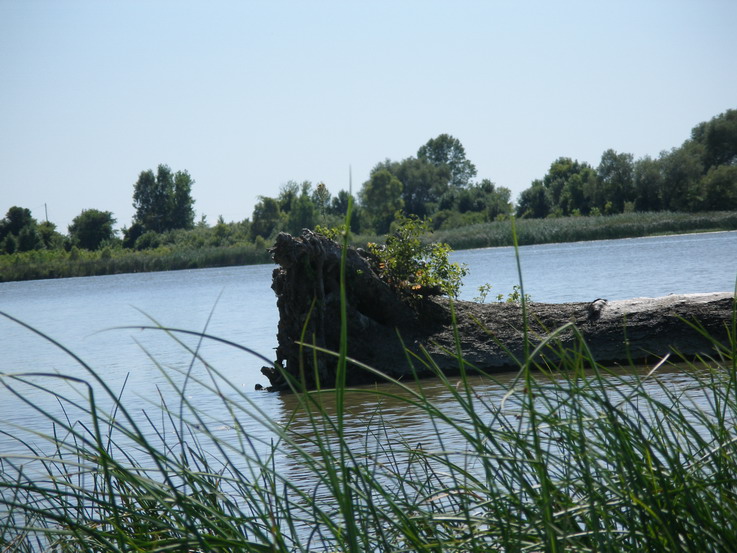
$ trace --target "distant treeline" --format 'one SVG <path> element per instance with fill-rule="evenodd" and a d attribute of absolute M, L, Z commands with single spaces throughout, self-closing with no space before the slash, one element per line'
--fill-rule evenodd
<path fill-rule="evenodd" d="M 108 247 L 93 251 L 73 247 L 69 253 L 63 249 L 20 252 L 13 255 L 0 255 L 0 282 L 7 281 L 187 269 L 265 263 L 272 260 L 266 249 L 272 245 L 259 236 L 255 242 L 243 240 L 226 245 L 207 245 L 218 241 L 211 228 L 198 228 L 191 230 L 164 233 L 161 239 L 168 243 L 152 249 L 140 250 Z M 519 245 L 590 240 L 625 238 L 689 232 L 737 230 L 737 211 L 692 214 L 667 212 L 651 213 L 630 213 L 608 216 L 584 216 L 578 217 L 517 220 L 515 227 Z M 495 221 L 436 231 L 426 240 L 447 243 L 454 249 L 508 246 L 513 244 L 511 221 Z M 233 240 L 242 230 L 237 225 L 222 223 L 220 244 Z M 364 247 L 370 242 L 380 241 L 379 235 L 363 235 L 352 236 L 353 245 Z M 186 247 L 185 243 L 200 244 Z"/>
<path fill-rule="evenodd" d="M 610 149 L 603 153 L 597 168 L 563 156 L 552 163 L 547 174 L 521 193 L 516 209 L 517 216 L 539 218 L 553 216 L 612 214 L 635 211 L 664 211 L 694 212 L 737 209 L 737 109 L 728 111 L 693 128 L 690 138 L 677 148 L 661 152 L 657 159 L 648 156 L 635 160 L 632 154 L 620 153 Z"/>
<path fill-rule="evenodd" d="M 460 140 L 444 133 L 422 145 L 415 154 L 400 161 L 385 160 L 377 163 L 355 197 L 344 189 L 333 195 L 324 183 L 288 181 L 275 197 L 260 196 L 251 216 L 237 222 L 225 222 L 221 216 L 213 226 L 203 217 L 196 223 L 192 190 L 195 182 L 186 170 L 174 172 L 166 165 L 141 172 L 133 187 L 133 224 L 117 231 L 113 212 L 85 208 L 63 234 L 50 221 L 38 222 L 27 208 L 12 206 L 0 222 L 0 280 L 159 270 L 257 262 L 266 260 L 265 250 L 279 231 L 298 233 L 304 228 L 340 226 L 352 204 L 351 230 L 355 235 L 375 237 L 389 232 L 399 213 L 429 219 L 431 227 L 455 248 L 508 244 L 509 225 L 492 225 L 516 214 L 521 243 L 640 236 L 646 234 L 734 227 L 727 213 L 697 217 L 681 215 L 737 210 L 737 110 L 730 110 L 694 127 L 690 137 L 680 147 L 635 160 L 633 155 L 606 149 L 597 167 L 565 157 L 555 159 L 544 178 L 533 181 L 513 204 L 510 190 L 485 178 L 478 181 L 476 166 L 467 158 Z M 661 213 L 664 218 L 634 217 L 630 223 L 594 219 L 602 215 Z M 641 221 L 661 220 L 662 230 L 641 228 Z M 554 224 L 521 224 L 533 219 L 562 219 Z M 694 228 L 672 228 L 687 219 Z M 527 237 L 525 229 L 537 229 Z"/>

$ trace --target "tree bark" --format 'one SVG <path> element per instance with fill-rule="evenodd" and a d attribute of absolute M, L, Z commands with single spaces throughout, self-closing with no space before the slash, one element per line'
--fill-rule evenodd
<path fill-rule="evenodd" d="M 561 351 L 579 346 L 581 336 L 598 363 L 611 364 L 652 361 L 672 352 L 685 356 L 713 355 L 728 342 L 728 333 L 733 331 L 735 302 L 733 293 L 694 294 L 612 301 L 600 298 L 590 302 L 555 304 L 528 302 L 525 326 L 521 304 L 504 303 L 481 304 L 436 297 L 403 296 L 388 286 L 377 274 L 376 261 L 369 252 L 349 247 L 346 256 L 345 285 L 348 339 L 348 356 L 397 379 L 435 374 L 431 364 L 448 375 L 459 371 L 458 350 L 465 361 L 480 370 L 495 371 L 518 369 L 526 351 L 530 352 L 564 325 L 572 324 L 556 335 L 553 343 L 539 352 L 536 360 L 555 364 Z M 341 245 L 305 229 L 298 238 L 281 232 L 270 252 L 279 267 L 274 270 L 272 288 L 277 296 L 279 318 L 275 367 L 262 368 L 272 390 L 290 389 L 283 372 L 310 389 L 335 385 L 336 357 L 299 345 L 299 341 L 337 352 L 340 347 L 340 279 Z M 374 374 L 349 363 L 346 377 L 348 385 L 375 381 Z"/>

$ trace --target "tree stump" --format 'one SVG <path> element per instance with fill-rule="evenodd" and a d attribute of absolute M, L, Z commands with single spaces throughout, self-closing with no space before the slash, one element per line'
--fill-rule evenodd
<path fill-rule="evenodd" d="M 522 309 L 519 304 L 501 303 L 482 304 L 437 297 L 400 295 L 379 277 L 375 260 L 369 252 L 351 247 L 347 251 L 345 281 L 348 339 L 348 356 L 394 378 L 423 377 L 434 373 L 425 365 L 429 360 L 448 375 L 460 370 L 457 352 L 459 348 L 465 361 L 482 371 L 499 371 L 519 368 L 526 350 L 531 351 L 561 326 L 571 323 L 583 337 L 597 362 L 611 364 L 652 361 L 673 352 L 689 357 L 714 354 L 716 344 L 726 345 L 733 323 L 735 301 L 733 293 L 694 294 L 612 301 L 600 298 L 589 302 L 555 304 L 527 303 L 527 334 L 524 330 Z M 340 267 L 342 247 L 334 241 L 307 229 L 298 238 L 282 232 L 269 252 L 279 267 L 274 270 L 272 288 L 276 294 L 279 317 L 275 367 L 263 367 L 262 372 L 269 380 L 271 390 L 288 390 L 289 386 L 280 369 L 310 389 L 335 385 L 336 358 L 299 345 L 302 341 L 337 353 L 340 346 Z M 549 363 L 555 363 L 559 352 L 578 343 L 572 327 L 556 336 L 556 346 L 539 353 Z M 375 380 L 374 374 L 349 363 L 346 378 L 348 384 L 364 384 Z"/>

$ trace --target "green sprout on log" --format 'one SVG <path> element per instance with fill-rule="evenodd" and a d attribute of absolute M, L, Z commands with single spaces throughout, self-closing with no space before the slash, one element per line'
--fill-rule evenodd
<path fill-rule="evenodd" d="M 369 251 L 376 257 L 380 276 L 393 288 L 401 293 L 421 296 L 446 295 L 456 299 L 462 285 L 462 278 L 468 274 L 468 269 L 465 264 L 452 263 L 449 259 L 451 247 L 443 243 L 424 243 L 421 237 L 431 232 L 428 221 L 417 217 L 400 215 L 395 220 L 385 245 L 381 246 L 372 243 L 368 245 Z"/>

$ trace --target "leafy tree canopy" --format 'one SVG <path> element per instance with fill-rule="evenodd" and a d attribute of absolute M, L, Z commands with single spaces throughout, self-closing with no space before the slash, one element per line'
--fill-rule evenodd
<path fill-rule="evenodd" d="M 56 230 L 56 225 L 48 221 L 40 222 L 37 227 L 44 248 L 49 249 L 57 249 L 62 247 L 64 239 L 64 236 Z"/>
<path fill-rule="evenodd" d="M 0 252 L 5 253 L 14 253 L 17 251 L 29 251 L 43 247 L 43 241 L 39 233 L 37 221 L 33 218 L 29 209 L 16 206 L 12 206 L 8 211 L 5 217 L 0 222 Z"/>
<path fill-rule="evenodd" d="M 737 165 L 737 110 L 732 109 L 696 126 L 691 133 L 692 140 L 704 147 L 703 158 L 704 166 L 707 171 L 712 167 L 719 165 Z"/>
<path fill-rule="evenodd" d="M 704 172 L 703 155 L 703 146 L 693 141 L 687 141 L 679 148 L 675 148 L 668 152 L 661 153 L 659 161 L 660 170 L 663 178 L 663 208 L 674 211 L 695 211 L 699 209 L 701 200 L 701 193 L 699 182 Z"/>
<path fill-rule="evenodd" d="M 422 217 L 430 214 L 442 197 L 448 190 L 450 178 L 450 168 L 446 165 L 436 165 L 425 159 L 410 157 L 398 162 L 387 160 L 376 165 L 372 171 L 372 175 L 380 170 L 386 170 L 396 177 L 402 184 L 402 199 L 404 212 Z"/>
<path fill-rule="evenodd" d="M 293 234 L 298 234 L 303 228 L 313 228 L 316 222 L 318 210 L 313 200 L 312 185 L 308 180 L 302 183 L 300 194 L 293 200 L 291 208 L 287 218 L 287 222 L 286 226 L 288 231 Z"/>
<path fill-rule="evenodd" d="M 534 180 L 530 187 L 522 191 L 519 198 L 517 206 L 517 217 L 542 218 L 547 217 L 551 210 L 551 203 L 550 196 L 547 192 L 542 180 Z"/>
<path fill-rule="evenodd" d="M 476 176 L 477 172 L 475 165 L 469 160 L 466 157 L 465 149 L 459 140 L 448 134 L 442 134 L 437 137 L 429 140 L 426 144 L 420 147 L 417 153 L 417 158 L 425 160 L 438 167 L 446 166 L 450 173 L 449 185 L 456 187 L 464 187 L 470 184 L 472 179 Z"/>
<path fill-rule="evenodd" d="M 156 176 L 151 169 L 141 172 L 137 181 L 134 186 L 133 206 L 136 210 L 135 221 L 141 224 L 145 230 L 160 232 L 181 228 L 190 229 L 194 227 L 194 201 L 191 195 L 191 191 L 194 181 L 186 170 L 173 173 L 167 165 L 162 164 L 158 166 Z"/>
<path fill-rule="evenodd" d="M 635 191 L 633 174 L 634 164 L 633 155 L 628 153 L 618 153 L 612 149 L 608 149 L 603 153 L 597 170 L 599 185 L 601 189 L 601 195 L 605 202 L 611 202 L 613 211 L 618 213 L 624 210 L 625 202 L 631 202 L 635 200 Z"/>
<path fill-rule="evenodd" d="M 277 227 L 280 221 L 282 214 L 279 203 L 276 199 L 264 196 L 259 196 L 259 200 L 255 207 L 252 215 L 251 232 L 253 238 L 259 237 L 268 238 Z"/>
<path fill-rule="evenodd" d="M 8 234 L 18 235 L 24 227 L 33 226 L 37 224 L 36 220 L 32 217 L 31 211 L 29 209 L 16 206 L 12 206 L 7 212 L 4 219 L 0 220 L 0 238 L 4 238 Z"/>
<path fill-rule="evenodd" d="M 397 212 L 403 208 L 404 204 L 402 197 L 403 185 L 399 179 L 386 169 L 382 169 L 373 173 L 370 179 L 364 184 L 360 194 L 362 205 L 371 219 L 375 229 L 379 233 L 386 233 Z"/>
<path fill-rule="evenodd" d="M 82 211 L 78 216 L 74 218 L 72 224 L 68 228 L 70 237 L 75 245 L 88 250 L 96 250 L 104 243 L 111 241 L 115 236 L 115 232 L 113 228 L 116 220 L 110 211 L 102 211 L 95 209 L 88 209 Z"/>

